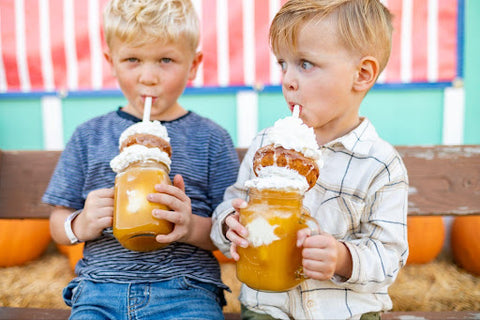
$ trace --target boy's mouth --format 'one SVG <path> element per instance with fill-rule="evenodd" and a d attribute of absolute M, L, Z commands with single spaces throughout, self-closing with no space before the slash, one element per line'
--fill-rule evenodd
<path fill-rule="evenodd" d="M 151 97 L 152 99 L 152 104 L 154 104 L 157 98 L 155 96 L 147 95 L 143 95 L 141 96 L 142 100 L 142 101 L 144 104 L 147 97 Z"/>
<path fill-rule="evenodd" d="M 297 106 L 299 107 L 299 114 L 301 114 L 302 108 L 303 107 L 299 104 L 293 103 L 289 103 L 289 108 L 292 113 L 293 113 L 294 107 Z"/>

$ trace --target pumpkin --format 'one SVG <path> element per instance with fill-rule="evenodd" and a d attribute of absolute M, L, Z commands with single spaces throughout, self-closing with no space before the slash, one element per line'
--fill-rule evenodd
<path fill-rule="evenodd" d="M 80 244 L 70 245 L 63 245 L 57 244 L 57 248 L 62 254 L 66 255 L 69 261 L 69 264 L 73 272 L 75 269 L 75 267 L 77 263 L 83 256 L 84 243 L 78 243 Z"/>
<path fill-rule="evenodd" d="M 219 263 L 234 263 L 235 261 L 236 260 L 227 257 L 220 251 L 219 250 L 215 250 L 214 252 L 213 250 L 213 254 L 217 259 Z"/>
<path fill-rule="evenodd" d="M 430 262 L 435 259 L 442 250 L 445 238 L 445 225 L 442 217 L 438 216 L 409 216 L 407 219 L 408 235 L 409 251 L 409 255 L 407 260 L 407 264 L 422 264 Z"/>
<path fill-rule="evenodd" d="M 51 240 L 48 219 L 0 219 L 0 267 L 7 267 L 20 265 L 40 257 L 46 250 Z"/>
<path fill-rule="evenodd" d="M 480 276 L 480 216 L 460 216 L 454 218 L 451 229 L 451 247 L 453 258 L 456 264 L 470 273 Z"/>

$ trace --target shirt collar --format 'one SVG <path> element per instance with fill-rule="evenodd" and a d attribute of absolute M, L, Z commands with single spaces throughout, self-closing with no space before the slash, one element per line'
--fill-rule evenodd
<path fill-rule="evenodd" d="M 327 147 L 332 147 L 337 144 L 341 144 L 346 149 L 353 153 L 353 152 L 362 155 L 367 155 L 373 145 L 374 141 L 378 139 L 378 135 L 375 129 L 371 123 L 366 117 L 362 117 L 361 122 L 357 127 L 345 135 L 334 140 L 330 142 L 325 145 Z"/>

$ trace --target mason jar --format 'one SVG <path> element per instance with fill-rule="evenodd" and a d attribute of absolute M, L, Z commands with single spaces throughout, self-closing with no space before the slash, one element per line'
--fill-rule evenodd
<path fill-rule="evenodd" d="M 167 206 L 160 204 L 151 202 L 147 200 L 147 195 L 156 192 L 154 188 L 155 184 L 172 184 L 168 175 L 169 171 L 167 166 L 164 163 L 152 160 L 145 160 L 132 163 L 123 170 L 117 173 L 115 180 L 113 227 L 113 233 L 122 246 L 130 250 L 139 251 L 152 251 L 165 247 L 167 244 L 160 243 L 155 240 L 157 234 L 167 234 L 171 232 L 174 226 L 171 222 L 161 219 L 155 218 L 152 214 L 152 209 L 170 210 Z"/>
<path fill-rule="evenodd" d="M 240 258 L 236 265 L 237 278 L 251 288 L 263 291 L 287 291 L 297 286 L 304 280 L 302 264 L 302 248 L 296 246 L 297 233 L 300 229 L 309 228 L 314 232 L 319 232 L 318 224 L 303 207 L 303 193 L 295 190 L 271 189 L 264 189 L 260 190 L 251 188 L 249 192 L 249 199 L 247 207 L 240 210 L 240 223 L 246 227 L 249 233 L 248 237 L 249 243 L 248 248 L 236 247 Z"/>

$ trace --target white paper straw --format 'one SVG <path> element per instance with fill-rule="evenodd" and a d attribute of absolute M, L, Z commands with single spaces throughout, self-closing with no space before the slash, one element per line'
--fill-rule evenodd
<path fill-rule="evenodd" d="M 292 115 L 294 118 L 298 118 L 299 117 L 300 109 L 299 105 L 295 105 L 293 109 Z"/>
<path fill-rule="evenodd" d="M 146 122 L 150 120 L 150 116 L 152 101 L 152 97 L 148 97 L 150 96 L 146 97 L 145 102 L 144 108 L 143 121 Z"/>

